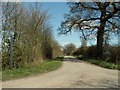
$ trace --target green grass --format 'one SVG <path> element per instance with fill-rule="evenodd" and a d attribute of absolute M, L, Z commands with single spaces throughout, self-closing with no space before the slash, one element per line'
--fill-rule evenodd
<path fill-rule="evenodd" d="M 53 61 L 44 61 L 43 63 L 35 65 L 27 65 L 20 68 L 15 68 L 11 70 L 7 69 L 2 71 L 2 79 L 3 81 L 8 80 L 22 78 L 28 76 L 30 76 L 37 75 L 37 74 L 49 72 L 55 70 L 61 66 L 62 65 L 61 61 L 57 60 L 59 61 L 55 60 L 57 61 L 51 60 Z"/>
<path fill-rule="evenodd" d="M 101 60 L 91 59 L 85 59 L 85 61 L 86 61 L 99 66 L 105 68 L 111 69 L 115 69 L 120 70 L 120 65 L 109 62 Z"/>

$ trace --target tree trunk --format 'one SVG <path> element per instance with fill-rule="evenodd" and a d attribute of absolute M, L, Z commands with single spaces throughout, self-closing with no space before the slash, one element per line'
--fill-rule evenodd
<path fill-rule="evenodd" d="M 97 59 L 102 59 L 103 53 L 103 39 L 104 33 L 105 23 L 107 23 L 103 20 L 101 20 L 100 25 L 99 29 L 98 27 L 97 38 Z"/>

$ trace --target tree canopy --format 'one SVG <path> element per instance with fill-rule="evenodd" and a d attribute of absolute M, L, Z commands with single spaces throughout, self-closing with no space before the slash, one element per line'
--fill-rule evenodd
<path fill-rule="evenodd" d="M 80 31 L 85 40 L 86 40 L 89 35 L 93 34 L 97 36 L 97 58 L 102 58 L 103 50 L 103 42 L 104 38 L 103 38 L 107 31 L 108 32 L 112 32 L 114 33 L 118 31 L 119 28 L 120 30 L 120 2 L 69 2 L 68 5 L 70 9 L 70 13 L 64 15 L 65 20 L 61 23 L 61 25 L 58 29 L 59 33 L 62 34 L 66 34 L 72 30 L 76 31 Z"/>
<path fill-rule="evenodd" d="M 74 44 L 70 43 L 68 44 L 64 47 L 63 48 L 63 53 L 66 55 L 72 55 L 76 48 L 76 46 Z"/>

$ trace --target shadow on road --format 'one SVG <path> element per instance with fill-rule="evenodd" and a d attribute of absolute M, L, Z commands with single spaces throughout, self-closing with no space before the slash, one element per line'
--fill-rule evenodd
<path fill-rule="evenodd" d="M 72 56 L 65 56 L 63 57 L 57 57 L 56 60 L 64 61 L 75 62 L 83 62 L 83 61 L 76 58 Z"/>
<path fill-rule="evenodd" d="M 75 62 L 82 62 L 82 61 L 75 58 L 64 58 L 63 61 Z"/>

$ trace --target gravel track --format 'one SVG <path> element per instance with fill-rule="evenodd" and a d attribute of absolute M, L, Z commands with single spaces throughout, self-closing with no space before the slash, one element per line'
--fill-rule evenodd
<path fill-rule="evenodd" d="M 102 68 L 98 66 L 85 62 L 81 61 L 82 62 L 74 62 L 74 60 L 68 61 L 70 60 L 66 60 L 64 61 L 63 62 L 63 66 L 58 69 L 54 71 L 51 71 L 51 72 L 29 77 L 20 79 L 7 81 L 2 82 L 2 87 L 5 88 L 104 88 L 114 88 L 118 87 L 118 70 L 113 70 Z"/>

